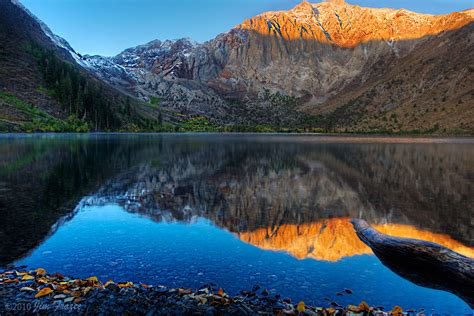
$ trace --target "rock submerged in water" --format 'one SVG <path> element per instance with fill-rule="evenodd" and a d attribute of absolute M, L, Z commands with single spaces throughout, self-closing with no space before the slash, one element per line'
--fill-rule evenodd
<path fill-rule="evenodd" d="M 38 269 L 34 271 L 25 271 L 12 269 L 8 271 L 0 271 L 0 314 L 39 313 L 43 315 L 72 314 L 118 314 L 151 315 L 253 315 L 263 314 L 268 315 L 281 315 L 285 314 L 296 315 L 344 315 L 354 313 L 369 313 L 383 315 L 382 309 L 371 307 L 364 302 L 357 306 L 350 305 L 345 308 L 332 302 L 330 307 L 316 307 L 308 305 L 301 301 L 294 306 L 289 298 L 281 299 L 281 295 L 276 295 L 265 289 L 258 292 L 262 287 L 255 285 L 251 291 L 242 290 L 240 295 L 232 296 L 214 284 L 206 284 L 197 290 L 181 288 L 172 288 L 127 282 L 114 282 L 110 280 L 105 283 L 100 282 L 96 276 L 85 279 L 78 279 L 64 276 L 58 273 L 49 274 L 43 269 Z M 393 315 L 401 315 L 402 309 L 397 306 L 394 311 Z"/>

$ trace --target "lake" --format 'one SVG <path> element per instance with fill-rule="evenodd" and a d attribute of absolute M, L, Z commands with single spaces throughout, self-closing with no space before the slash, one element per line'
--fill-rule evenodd
<path fill-rule="evenodd" d="M 395 305 L 435 312 L 470 313 L 469 305 L 454 294 L 417 285 L 384 265 L 357 237 L 349 221 L 352 217 L 365 219 L 378 230 L 391 235 L 432 241 L 470 257 L 474 257 L 474 139 L 321 136 L 315 135 L 158 134 L 11 135 L 0 135 L 0 265 L 16 264 L 86 278 L 94 275 L 103 280 L 128 281 L 194 288 L 212 282 L 234 294 L 258 284 L 272 292 L 314 305 L 327 306 L 333 300 L 342 305 L 358 304 L 365 299 L 370 305 L 391 308 Z M 339 293 L 348 287 L 353 293 Z"/>

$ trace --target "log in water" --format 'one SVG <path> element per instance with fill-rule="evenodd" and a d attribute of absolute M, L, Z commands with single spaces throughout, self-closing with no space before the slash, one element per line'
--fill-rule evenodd
<path fill-rule="evenodd" d="M 380 233 L 369 225 L 366 221 L 359 219 L 354 219 L 351 221 L 359 238 L 372 249 L 374 253 L 381 261 L 386 266 L 399 275 L 416 284 L 430 288 L 448 291 L 456 295 L 468 303 L 474 309 L 474 260 L 457 253 L 449 249 L 434 243 L 420 240 L 395 237 Z"/>

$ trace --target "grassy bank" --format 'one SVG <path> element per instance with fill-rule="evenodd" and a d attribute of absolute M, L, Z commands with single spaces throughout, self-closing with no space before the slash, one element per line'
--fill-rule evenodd
<path fill-rule="evenodd" d="M 204 116 L 187 116 L 170 113 L 160 108 L 158 100 L 153 100 L 146 105 L 156 111 L 160 111 L 158 123 L 154 124 L 145 124 L 141 127 L 131 123 L 127 129 L 122 128 L 116 129 L 96 130 L 85 120 L 72 115 L 65 118 L 56 118 L 45 111 L 11 94 L 0 91 L 0 102 L 3 102 L 3 113 L 0 111 L 0 132 L 17 132 L 32 133 L 51 132 L 55 133 L 68 132 L 83 133 L 99 131 L 110 132 L 138 132 L 177 133 L 195 132 L 218 133 L 308 133 L 357 135 L 362 134 L 371 135 L 416 136 L 473 136 L 474 133 L 468 134 L 461 131 L 453 131 L 449 133 L 440 133 L 438 129 L 422 130 L 356 130 L 328 129 L 317 127 L 293 127 L 269 125 L 242 124 L 234 125 L 230 124 L 224 125 L 217 125 Z M 173 117 L 173 123 L 163 121 L 161 112 L 166 113 L 168 117 Z M 8 116 L 8 111 L 20 117 L 20 119 L 14 119 Z"/>
<path fill-rule="evenodd" d="M 0 98 L 7 106 L 11 107 L 11 111 L 16 112 L 20 112 L 20 114 L 23 118 L 23 120 L 17 122 L 13 122 L 14 126 L 12 131 L 23 132 L 87 132 L 90 130 L 87 122 L 82 121 L 73 115 L 71 115 L 64 119 L 57 118 L 9 93 L 3 92 L 0 91 Z"/>

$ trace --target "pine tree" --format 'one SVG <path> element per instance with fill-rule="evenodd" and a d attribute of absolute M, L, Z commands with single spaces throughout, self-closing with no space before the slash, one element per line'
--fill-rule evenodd
<path fill-rule="evenodd" d="M 117 104 L 125 104 L 121 114 L 131 116 L 134 111 L 130 97 L 122 98 L 115 100 L 108 100 L 104 92 L 104 85 L 97 84 L 79 69 L 71 64 L 60 59 L 53 50 L 47 50 L 40 46 L 33 43 L 27 47 L 28 52 L 32 54 L 37 60 L 39 69 L 42 73 L 46 88 L 51 91 L 64 109 L 77 118 L 92 123 L 88 126 L 95 127 L 96 131 L 104 128 L 109 129 L 113 129 L 121 125 L 120 116 L 114 110 Z"/>
<path fill-rule="evenodd" d="M 72 82 L 68 72 L 68 74 L 66 76 L 64 86 L 65 91 L 63 92 L 65 96 L 65 102 L 68 108 L 69 114 L 69 116 L 72 112 L 73 95 Z"/>
<path fill-rule="evenodd" d="M 131 103 L 130 98 L 128 95 L 126 98 L 126 107 L 127 113 L 130 117 L 131 115 Z"/>
<path fill-rule="evenodd" d="M 82 88 L 79 88 L 77 93 L 77 97 L 75 101 L 75 111 L 76 117 L 79 117 L 79 111 L 83 109 L 84 107 L 84 94 Z"/>
<path fill-rule="evenodd" d="M 158 121 L 161 128 L 163 125 L 163 119 L 162 112 L 160 109 L 158 119 Z"/>

